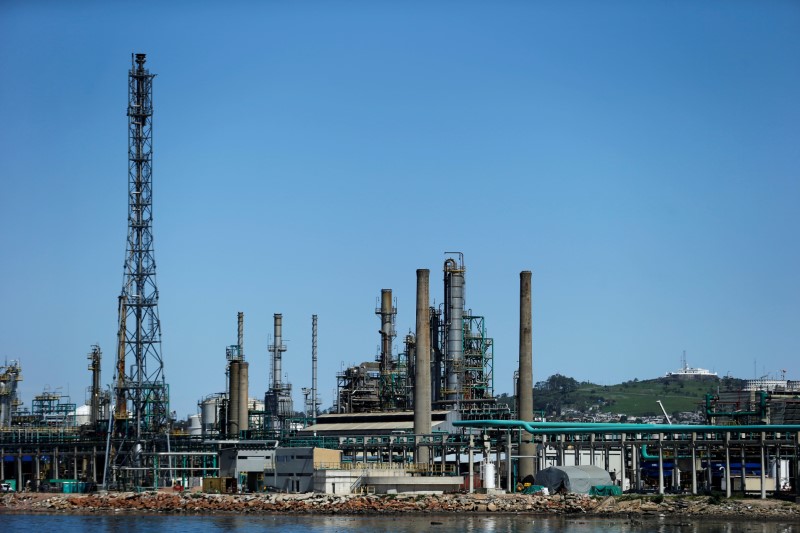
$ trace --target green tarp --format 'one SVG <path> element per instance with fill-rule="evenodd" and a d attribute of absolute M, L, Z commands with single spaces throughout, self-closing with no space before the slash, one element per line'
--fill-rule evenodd
<path fill-rule="evenodd" d="M 527 487 L 521 492 L 524 494 L 535 494 L 541 492 L 542 492 L 545 487 L 544 486 L 536 485 L 531 485 Z"/>
<path fill-rule="evenodd" d="M 589 495 L 594 496 L 617 496 L 622 495 L 622 491 L 620 487 L 615 485 L 597 485 L 591 487 Z"/>

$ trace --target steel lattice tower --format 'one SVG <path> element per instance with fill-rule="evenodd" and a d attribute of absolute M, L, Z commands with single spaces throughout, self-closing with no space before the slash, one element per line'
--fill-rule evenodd
<path fill-rule="evenodd" d="M 116 464 L 141 467 L 139 452 L 148 441 L 164 436 L 169 424 L 169 405 L 168 388 L 165 381 L 161 351 L 161 339 L 152 228 L 152 83 L 154 76 L 145 68 L 146 54 L 135 54 L 129 74 L 128 99 L 128 232 L 122 292 L 119 298 L 119 321 L 116 373 L 115 436 L 132 440 L 133 446 L 125 446 L 122 442 L 118 445 Z"/>

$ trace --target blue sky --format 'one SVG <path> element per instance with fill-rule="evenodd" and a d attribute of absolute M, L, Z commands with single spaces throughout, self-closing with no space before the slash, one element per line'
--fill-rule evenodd
<path fill-rule="evenodd" d="M 431 268 L 431 297 L 441 303 L 444 251 L 465 253 L 467 306 L 485 319 L 495 343 L 495 391 L 510 392 L 518 357 L 518 272 L 533 270 L 534 381 L 559 373 L 604 384 L 655 377 L 678 367 L 684 349 L 690 364 L 743 378 L 787 370 L 787 377 L 800 380 L 800 254 L 798 247 L 800 184 L 800 4 L 791 1 L 537 2 L 267 2 L 197 3 L 26 2 L 7 0 L 0 5 L 0 178 L 0 359 L 20 359 L 23 369 L 22 398 L 26 405 L 46 387 L 65 392 L 81 404 L 90 381 L 86 356 L 94 342 L 104 349 L 104 384 L 111 381 L 126 232 L 127 151 L 126 84 L 131 52 L 147 53 L 154 79 L 154 227 L 165 371 L 179 417 L 194 413 L 199 398 L 224 389 L 225 346 L 236 342 L 236 311 L 245 312 L 245 351 L 250 364 L 250 396 L 262 396 L 267 387 L 273 312 L 284 313 L 285 369 L 299 408 L 301 387 L 310 387 L 311 314 L 319 315 L 320 393 L 324 408 L 332 403 L 336 371 L 376 356 L 379 322 L 374 312 L 382 288 L 392 288 L 398 304 L 396 347 L 414 325 L 415 269 Z"/>

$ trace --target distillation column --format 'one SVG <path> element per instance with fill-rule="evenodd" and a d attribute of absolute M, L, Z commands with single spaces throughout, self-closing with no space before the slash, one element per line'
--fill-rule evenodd
<path fill-rule="evenodd" d="M 92 372 L 92 383 L 90 391 L 90 421 L 93 427 L 97 423 L 100 418 L 100 403 L 101 387 L 100 383 L 101 373 L 101 362 L 102 354 L 99 345 L 92 345 L 92 350 L 87 356 L 90 362 L 88 369 Z"/>
<path fill-rule="evenodd" d="M 395 394 L 394 387 L 395 385 L 392 373 L 393 367 L 392 344 L 396 336 L 395 325 L 396 308 L 393 306 L 391 289 L 381 289 L 381 303 L 380 308 L 376 309 L 376 314 L 380 316 L 381 322 L 381 327 L 380 331 L 381 339 L 381 351 L 379 364 L 380 380 L 380 400 L 382 409 L 390 409 L 395 407 Z"/>
<path fill-rule="evenodd" d="M 282 370 L 281 366 L 282 360 L 282 353 L 286 351 L 286 346 L 282 344 L 282 314 L 276 313 L 274 316 L 274 344 L 268 348 L 272 353 L 272 377 L 271 388 L 276 391 L 282 390 L 282 379 L 281 374 Z"/>
<path fill-rule="evenodd" d="M 452 258 L 447 259 L 444 264 L 445 312 L 446 337 L 445 376 L 446 401 L 453 403 L 453 407 L 457 408 L 462 397 L 464 364 L 463 345 L 463 321 L 464 309 L 465 269 L 463 263 L 463 255 L 459 254 L 461 263 Z"/>
<path fill-rule="evenodd" d="M 531 296 L 531 271 L 522 271 L 520 275 L 519 371 L 519 402 L 518 411 L 520 420 L 531 422 L 533 418 L 533 395 L 532 358 L 532 319 Z M 522 440 L 520 444 L 519 477 L 522 482 L 533 483 L 536 447 L 531 435 L 522 435 Z"/>
<path fill-rule="evenodd" d="M 276 313 L 274 317 L 274 344 L 269 345 L 268 349 L 272 355 L 272 375 L 270 388 L 265 395 L 265 404 L 271 418 L 270 424 L 275 429 L 287 429 L 289 420 L 293 413 L 293 405 L 291 395 L 291 384 L 282 382 L 282 354 L 287 350 L 282 340 L 282 314 Z"/>
<path fill-rule="evenodd" d="M 239 411 L 238 415 L 239 431 L 248 431 L 249 427 L 249 414 L 248 410 L 249 392 L 249 363 L 245 361 L 244 344 L 243 312 L 238 312 L 237 317 L 238 332 L 237 339 L 238 349 L 240 362 L 239 365 L 239 398 L 238 407 Z"/>

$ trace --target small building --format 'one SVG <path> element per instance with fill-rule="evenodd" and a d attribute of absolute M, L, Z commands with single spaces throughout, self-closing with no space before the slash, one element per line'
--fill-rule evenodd
<path fill-rule="evenodd" d="M 223 478 L 232 478 L 236 480 L 237 488 L 242 491 L 257 492 L 264 490 L 264 486 L 270 484 L 264 481 L 264 472 L 275 467 L 276 447 L 263 445 L 258 447 L 240 447 L 224 448 L 219 450 L 219 476 Z"/>
<path fill-rule="evenodd" d="M 325 469 L 338 467 L 341 462 L 341 451 L 314 447 L 292 447 L 275 449 L 275 459 L 274 464 L 263 471 L 264 486 L 269 490 L 296 493 L 310 492 L 315 490 L 314 473 L 316 469 Z"/>

